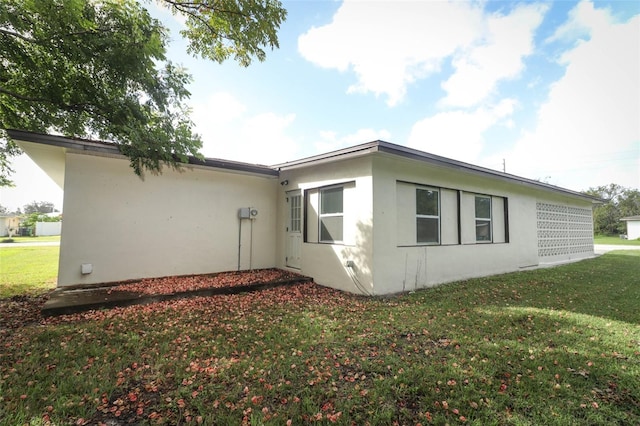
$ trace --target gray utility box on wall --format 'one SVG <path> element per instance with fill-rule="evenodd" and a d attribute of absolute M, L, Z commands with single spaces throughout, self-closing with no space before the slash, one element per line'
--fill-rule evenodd
<path fill-rule="evenodd" d="M 258 210 L 254 208 L 248 207 L 244 208 L 240 208 L 238 211 L 238 217 L 241 219 L 254 219 L 258 214 Z"/>

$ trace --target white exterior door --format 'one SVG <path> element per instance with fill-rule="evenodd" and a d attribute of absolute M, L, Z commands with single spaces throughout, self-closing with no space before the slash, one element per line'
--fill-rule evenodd
<path fill-rule="evenodd" d="M 287 192 L 288 219 L 286 233 L 287 231 L 286 266 L 299 269 L 300 267 L 300 263 L 302 240 L 302 197 L 300 191 Z"/>

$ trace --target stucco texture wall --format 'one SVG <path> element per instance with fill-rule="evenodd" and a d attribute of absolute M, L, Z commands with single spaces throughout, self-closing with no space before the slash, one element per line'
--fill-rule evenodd
<path fill-rule="evenodd" d="M 373 220 L 375 224 L 373 258 L 374 291 L 379 294 L 402 292 L 457 280 L 514 271 L 539 265 L 536 205 L 540 198 L 571 206 L 588 207 L 588 202 L 561 197 L 547 196 L 545 191 L 533 189 L 511 182 L 392 156 L 378 155 L 373 160 Z M 440 244 L 428 245 L 415 242 L 415 200 L 415 188 L 420 186 L 438 188 L 441 196 L 440 217 L 441 239 Z M 476 242 L 476 223 L 474 200 L 476 195 L 487 196 L 492 199 L 492 242 Z M 592 250 L 579 256 L 586 257 L 594 255 Z M 570 256 L 566 256 L 556 260 L 569 260 Z M 459 208 L 460 229 L 457 230 Z M 459 200 L 451 193 L 459 193 Z"/>
<path fill-rule="evenodd" d="M 149 277 L 210 273 L 238 269 L 239 226 L 238 211 L 239 207 L 254 207 L 260 212 L 254 221 L 242 220 L 241 269 L 274 267 L 276 263 L 273 247 L 276 239 L 276 204 L 277 179 L 210 169 L 194 168 L 180 172 L 166 170 L 160 175 L 147 174 L 144 181 L 134 175 L 126 159 L 98 157 L 76 153 L 67 153 L 65 168 L 65 190 L 64 195 L 65 227 L 61 245 L 58 286 L 111 282 Z M 89 274 L 81 274 L 81 264 L 91 264 L 93 271 Z"/>
<path fill-rule="evenodd" d="M 292 191 L 299 190 L 303 196 L 306 215 L 304 219 L 306 240 L 302 243 L 299 272 L 312 277 L 317 283 L 353 293 L 373 294 L 372 259 L 372 193 L 371 160 L 368 156 L 298 168 L 286 169 L 281 171 L 280 181 L 288 181 L 288 185 L 279 187 L 278 200 L 278 224 L 279 240 L 277 248 L 277 267 L 286 268 L 286 247 L 287 209 L 286 196 Z M 318 242 L 318 194 L 320 189 L 335 185 L 342 186 L 344 190 L 344 215 L 343 219 L 344 239 L 341 243 L 326 243 Z M 347 268 L 346 261 L 351 261 L 353 266 Z"/>
<path fill-rule="evenodd" d="M 634 221 L 628 220 L 630 221 L 626 221 L 627 231 L 627 238 L 630 240 L 640 239 L 640 220 L 636 220 Z"/>

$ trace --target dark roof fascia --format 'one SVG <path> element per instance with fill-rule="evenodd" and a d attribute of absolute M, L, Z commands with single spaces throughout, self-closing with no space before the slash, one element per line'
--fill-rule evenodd
<path fill-rule="evenodd" d="M 510 182 L 523 184 L 537 188 L 560 193 L 589 200 L 594 203 L 603 203 L 602 199 L 564 188 L 490 169 L 463 162 L 380 140 L 371 142 L 318 155 L 272 166 L 281 170 L 334 161 L 340 157 L 345 159 L 375 152 L 390 154 L 401 157 L 435 164 L 459 170 L 496 178 Z"/>
<path fill-rule="evenodd" d="M 515 182 L 542 189 L 561 193 L 590 200 L 595 203 L 602 203 L 603 199 L 586 194 L 531 179 L 525 178 L 507 173 L 498 171 L 452 159 L 436 155 L 410 148 L 378 140 L 379 152 L 384 152 L 421 161 L 426 161 L 446 166 L 452 168 L 483 175 L 488 175 L 503 180 L 511 182 Z"/>
<path fill-rule="evenodd" d="M 280 170 L 284 170 L 301 167 L 313 164 L 319 164 L 341 159 L 338 157 L 343 157 L 342 159 L 346 159 L 379 151 L 378 150 L 378 145 L 380 141 L 374 141 L 358 145 L 308 157 L 283 163 L 272 165 L 273 168 Z"/>
<path fill-rule="evenodd" d="M 111 143 L 84 139 L 37 133 L 12 129 L 7 129 L 6 131 L 12 139 L 22 141 L 36 143 L 81 151 L 93 152 L 105 154 L 118 155 L 122 155 L 116 145 Z"/>
<path fill-rule="evenodd" d="M 231 170 L 277 177 L 279 176 L 279 171 L 268 166 L 225 160 L 222 159 L 206 158 L 202 160 L 198 158 L 190 156 L 187 162 L 191 165 L 194 165 Z"/>
<path fill-rule="evenodd" d="M 116 144 L 110 142 L 96 141 L 84 139 L 44 134 L 12 129 L 7 129 L 6 131 L 12 139 L 75 150 L 102 154 L 117 155 L 123 156 Z M 276 169 L 266 166 L 252 164 L 212 158 L 206 158 L 202 160 L 191 155 L 188 159 L 188 164 L 192 165 L 223 169 L 277 177 L 280 173 Z"/>

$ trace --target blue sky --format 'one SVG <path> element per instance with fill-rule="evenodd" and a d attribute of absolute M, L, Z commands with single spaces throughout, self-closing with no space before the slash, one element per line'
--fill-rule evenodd
<path fill-rule="evenodd" d="M 186 67 L 193 76 L 191 104 L 197 131 L 203 136 L 205 156 L 265 164 L 272 164 L 379 139 L 499 170 L 506 164 L 506 172 L 577 190 L 613 183 L 640 189 L 640 1 L 593 2 L 589 1 L 530 2 L 490 1 L 465 2 L 403 1 L 297 1 L 284 1 L 288 16 L 279 33 L 280 49 L 268 53 L 266 61 L 243 68 L 231 61 L 221 65 L 186 55 L 186 43 L 178 34 L 182 23 L 165 10 L 152 7 L 152 13 L 171 29 L 172 40 L 167 57 Z M 14 209 L 34 200 L 48 200 L 62 208 L 62 192 L 24 156 L 14 162 L 16 189 L 0 189 L 1 204 Z"/>

